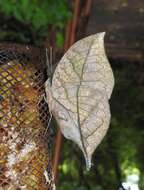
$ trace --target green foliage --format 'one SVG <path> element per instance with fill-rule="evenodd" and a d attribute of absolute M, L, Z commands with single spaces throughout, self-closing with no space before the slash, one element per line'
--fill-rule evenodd
<path fill-rule="evenodd" d="M 64 39 L 62 34 L 60 33 L 62 32 L 57 32 L 56 34 L 56 38 L 57 46 L 60 47 L 62 47 L 60 46 L 64 43 Z"/>
<path fill-rule="evenodd" d="M 0 1 L 0 10 L 7 19 L 9 18 L 13 18 L 19 23 L 21 23 L 28 28 L 35 37 L 36 42 L 40 39 L 42 39 L 47 35 L 49 26 L 52 26 L 59 30 L 56 36 L 58 46 L 61 46 L 63 42 L 63 38 L 62 31 L 64 29 L 65 23 L 70 15 L 70 13 L 68 10 L 67 4 L 65 0 L 59 0 L 55 1 L 51 0 L 45 0 L 41 1 L 37 0 L 30 0 L 32 1 L 26 0 L 18 0 L 20 1 L 14 0 L 3 0 L 5 1 Z M 23 39 L 24 37 L 22 36 L 25 36 L 21 30 L 21 35 Z"/>

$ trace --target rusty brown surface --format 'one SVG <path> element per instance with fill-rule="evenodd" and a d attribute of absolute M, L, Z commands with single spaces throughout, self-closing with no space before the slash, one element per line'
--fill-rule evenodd
<path fill-rule="evenodd" d="M 20 189 L 22 188 L 28 190 L 35 189 L 48 190 L 53 190 L 53 182 L 50 157 L 50 151 L 48 148 L 49 135 L 45 133 L 49 118 L 49 113 L 47 105 L 43 98 L 44 93 L 45 69 L 43 66 L 45 61 L 42 56 L 39 49 L 31 47 L 12 44 L 0 44 L 0 115 L 0 168 L 2 172 L 0 170 L 0 189 Z M 47 172 L 48 177 L 45 177 L 44 172 Z"/>

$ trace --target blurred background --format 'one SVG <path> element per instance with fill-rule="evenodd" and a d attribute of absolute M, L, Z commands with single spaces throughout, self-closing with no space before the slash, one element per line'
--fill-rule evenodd
<path fill-rule="evenodd" d="M 106 31 L 105 44 L 107 55 L 113 70 L 115 78 L 115 88 L 110 103 L 112 116 L 110 128 L 105 138 L 95 152 L 93 159 L 93 166 L 90 172 L 86 172 L 83 156 L 79 149 L 73 144 L 64 139 L 62 141 L 62 145 L 60 134 L 57 134 L 57 126 L 52 121 L 52 136 L 54 136 L 53 145 L 56 173 L 57 190 L 144 190 L 144 99 L 144 0 L 138 0 L 73 0 L 69 1 L 63 0 L 30 0 L 5 0 L 0 2 L 0 42 L 27 44 L 47 48 L 50 46 L 53 48 L 53 64 L 56 65 L 59 59 L 72 43 L 83 37 L 99 32 Z"/>

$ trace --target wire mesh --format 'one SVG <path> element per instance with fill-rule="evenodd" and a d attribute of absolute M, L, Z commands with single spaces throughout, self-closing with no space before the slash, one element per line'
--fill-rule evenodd
<path fill-rule="evenodd" d="M 48 145 L 50 137 L 49 133 L 46 129 L 48 123 L 49 117 L 48 107 L 44 99 L 44 91 L 45 73 L 44 58 L 40 50 L 25 46 L 12 45 L 0 45 L 0 190 L 50 190 L 54 189 L 53 179 L 51 170 L 50 149 Z M 47 134 L 44 134 L 46 130 Z"/>

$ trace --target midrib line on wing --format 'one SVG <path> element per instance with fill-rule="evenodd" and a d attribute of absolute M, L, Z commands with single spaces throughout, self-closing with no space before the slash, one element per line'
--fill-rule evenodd
<path fill-rule="evenodd" d="M 77 103 L 77 121 L 80 134 L 82 145 L 84 147 L 82 147 L 84 151 L 86 158 L 88 158 L 86 148 L 84 142 L 83 136 L 81 128 L 80 118 L 79 105 L 79 92 L 83 78 L 84 68 L 86 64 L 88 56 L 90 52 L 91 48 L 93 44 L 93 41 L 92 41 L 88 49 L 88 51 L 84 60 L 84 62 L 82 68 L 82 72 L 81 73 L 79 85 L 77 87 L 76 97 Z"/>

